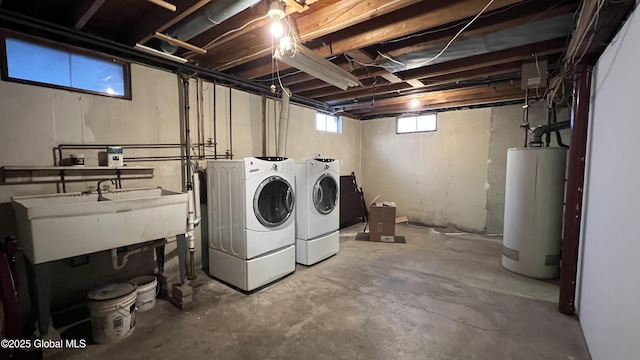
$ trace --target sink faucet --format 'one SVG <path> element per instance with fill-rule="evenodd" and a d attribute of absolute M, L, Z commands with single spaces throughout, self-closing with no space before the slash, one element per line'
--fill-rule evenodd
<path fill-rule="evenodd" d="M 110 181 L 112 185 L 115 185 L 116 183 L 116 179 L 102 179 L 104 180 L 99 180 L 97 184 L 98 200 L 96 201 L 108 201 L 109 199 L 103 197 L 102 192 L 101 183 L 106 181 Z"/>

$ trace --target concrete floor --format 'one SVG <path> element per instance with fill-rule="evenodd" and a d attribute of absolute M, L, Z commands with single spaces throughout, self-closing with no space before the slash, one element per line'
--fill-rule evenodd
<path fill-rule="evenodd" d="M 395 359 L 590 359 L 578 320 L 560 314 L 556 309 L 558 289 L 556 284 L 528 279 L 505 271 L 500 265 L 501 243 L 498 238 L 456 233 L 445 234 L 430 228 L 398 225 L 396 233 L 406 237 L 407 244 L 374 243 L 355 240 L 356 231 L 362 231 L 363 225 L 359 224 L 341 231 L 341 250 L 338 255 L 312 267 L 298 266 L 295 274 L 248 297 L 202 274 L 193 282 L 194 304 L 189 310 L 181 311 L 166 301 L 159 300 L 154 309 L 138 314 L 135 333 L 114 345 L 89 345 L 85 350 L 65 350 L 46 354 L 46 358 L 62 359 Z M 80 337 L 91 339 L 90 330 Z"/>

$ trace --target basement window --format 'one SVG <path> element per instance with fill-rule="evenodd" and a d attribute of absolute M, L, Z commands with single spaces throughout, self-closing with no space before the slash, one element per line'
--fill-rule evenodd
<path fill-rule="evenodd" d="M 320 131 L 330 132 L 337 133 L 342 133 L 342 128 L 341 117 L 340 117 L 319 112 L 317 112 L 316 119 L 316 129 Z"/>
<path fill-rule="evenodd" d="M 59 44 L 12 33 L 3 36 L 4 44 L 4 59 L 1 74 L 2 80 L 94 94 L 120 98 L 131 99 L 129 64 L 103 55 Z"/>
<path fill-rule="evenodd" d="M 428 132 L 432 132 L 437 130 L 437 118 L 436 114 L 429 114 L 425 115 L 408 117 L 401 117 L 397 118 L 397 133 L 400 134 L 405 133 Z"/>

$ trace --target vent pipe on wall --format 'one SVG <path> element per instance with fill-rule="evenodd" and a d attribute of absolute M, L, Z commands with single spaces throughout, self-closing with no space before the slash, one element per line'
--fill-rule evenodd
<path fill-rule="evenodd" d="M 213 2 L 184 21 L 170 28 L 167 34 L 173 38 L 183 41 L 187 41 L 217 25 L 235 15 L 260 2 L 260 0 L 220 0 Z M 162 50 L 167 53 L 172 54 L 177 51 L 178 47 L 167 42 L 163 41 L 161 45 Z"/>
<path fill-rule="evenodd" d="M 286 149 L 288 126 L 289 122 L 290 108 L 290 90 L 287 88 L 283 88 L 282 94 L 280 116 L 278 124 L 278 132 L 276 152 L 276 156 L 285 157 L 286 155 Z"/>

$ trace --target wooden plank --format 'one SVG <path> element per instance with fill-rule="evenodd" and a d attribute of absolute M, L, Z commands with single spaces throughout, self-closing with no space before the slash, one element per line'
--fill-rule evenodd
<path fill-rule="evenodd" d="M 107 0 L 93 0 L 89 1 L 85 1 L 83 5 L 78 13 L 77 20 L 74 26 L 74 29 L 78 30 L 82 29 L 85 25 L 104 3 Z"/>
<path fill-rule="evenodd" d="M 166 1 L 162 0 L 146 0 L 149 2 L 159 6 L 170 11 L 175 12 L 177 8 L 176 6 Z"/>
<path fill-rule="evenodd" d="M 533 21 L 542 19 L 543 14 L 545 19 L 574 12 L 577 8 L 578 4 L 575 2 L 553 7 L 559 3 L 555 0 L 549 0 L 541 1 L 537 1 L 523 4 L 515 7 L 508 11 L 484 18 L 480 18 L 468 29 L 463 32 L 457 39 L 457 41 L 477 37 L 523 25 Z M 391 57 L 396 57 L 411 53 L 445 45 L 465 24 L 461 24 L 459 27 L 438 31 L 437 33 L 384 45 L 380 48 L 382 52 Z M 381 55 L 376 60 L 381 60 Z"/>
<path fill-rule="evenodd" d="M 517 74 L 521 68 L 521 62 L 514 62 L 486 67 L 444 75 L 438 77 L 428 78 L 429 82 L 422 86 L 426 88 L 454 83 L 462 81 L 485 78 L 491 76 L 508 74 L 512 73 Z M 357 98 L 365 96 L 370 96 L 372 92 L 371 88 L 366 89 L 356 88 L 341 92 L 331 92 L 321 89 L 311 92 L 306 92 L 299 95 L 308 97 L 334 105 L 344 99 Z M 402 90 L 412 89 L 412 86 L 405 83 L 395 83 L 395 84 L 376 86 L 375 94 L 380 95 L 392 93 L 397 93 Z"/>
<path fill-rule="evenodd" d="M 395 74 L 405 80 L 410 79 L 419 79 L 449 74 L 449 73 L 469 70 L 510 62 L 531 59 L 534 52 L 539 57 L 562 52 L 565 48 L 566 38 L 557 38 L 550 40 L 544 41 L 493 52 L 450 61 L 426 66 L 414 69 L 402 71 Z"/>
<path fill-rule="evenodd" d="M 197 36 L 189 41 L 193 44 L 208 50 L 239 38 L 258 29 L 264 29 L 273 21 L 266 16 L 269 6 L 269 2 L 261 2 L 256 5 L 236 15 L 230 19 Z M 297 11 L 291 7 L 287 7 L 284 12 L 289 15 Z M 187 58 L 191 58 L 198 55 L 194 53 L 186 53 L 182 55 Z M 311 5 L 319 0 L 307 0 L 305 5 Z"/>
<path fill-rule="evenodd" d="M 393 1 L 383 0 L 371 0 L 367 1 L 355 0 L 342 0 L 325 7 L 313 8 L 297 17 L 295 21 L 297 30 L 301 41 L 311 40 L 383 15 L 410 5 L 420 3 L 420 0 L 397 0 Z M 259 29 L 249 34 L 245 34 L 243 41 L 237 41 L 242 45 L 226 48 L 197 58 L 203 66 L 220 71 L 228 69 L 255 59 L 272 54 L 270 44 L 265 43 L 263 35 L 254 32 L 263 30 Z M 515 0 L 495 0 L 499 1 L 517 1 Z M 439 3 L 445 0 L 438 0 Z"/>
<path fill-rule="evenodd" d="M 482 94 L 491 94 L 500 95 L 499 92 L 509 92 L 518 91 L 524 93 L 524 91 L 519 88 L 519 84 L 515 85 L 508 82 L 491 85 L 484 85 L 459 89 L 445 90 L 428 92 L 421 94 L 413 94 L 388 98 L 375 100 L 376 105 L 382 106 L 391 105 L 405 104 L 410 100 L 415 98 L 421 101 L 431 101 L 442 98 L 446 98 L 458 100 L 463 100 L 468 97 L 475 96 Z M 360 109 L 370 107 L 370 104 L 366 101 L 362 102 L 336 105 L 348 109 Z"/>
<path fill-rule="evenodd" d="M 432 110 L 438 110 L 463 107 L 470 106 L 491 104 L 515 100 L 524 100 L 524 93 L 515 93 L 511 94 L 501 95 L 495 96 L 491 96 L 466 100 L 454 101 L 448 101 L 437 103 L 430 103 L 423 105 L 420 109 L 399 108 L 380 110 L 377 108 L 371 109 L 370 111 L 352 112 L 338 112 L 339 115 L 349 116 L 358 119 L 364 119 L 383 116 L 395 116 L 403 114 L 403 113 L 408 114 L 419 112 L 426 112 Z"/>
<path fill-rule="evenodd" d="M 156 31 L 162 32 L 211 1 L 209 0 L 171 0 L 177 8 L 176 12 L 171 12 L 159 7 L 152 7 L 145 17 L 144 21 L 141 21 L 139 26 L 131 30 L 127 43 L 133 46 L 136 43 L 144 44 L 151 39 Z"/>
<path fill-rule="evenodd" d="M 436 1 L 424 2 L 418 5 L 409 7 L 399 13 L 406 12 L 406 14 L 395 15 L 393 21 L 388 21 L 381 26 L 372 25 L 379 20 L 373 19 L 364 25 L 362 29 L 355 26 L 349 35 L 343 35 L 339 38 L 335 35 L 328 36 L 325 40 L 326 47 L 315 48 L 314 50 L 324 57 L 334 54 L 338 54 L 372 45 L 454 22 L 476 15 L 486 4 L 475 0 L 453 1 Z M 299 19 L 297 22 L 299 26 L 305 25 L 298 30 L 304 40 L 313 40 L 312 23 L 320 24 L 320 20 L 311 21 L 316 14 L 309 14 L 310 19 Z M 245 79 L 252 79 L 269 74 L 271 69 L 266 66 L 260 66 L 240 72 L 236 75 Z M 496 0 L 489 10 L 505 7 L 524 1 L 522 0 Z M 224 70 L 242 63 L 237 61 L 232 63 L 221 57 L 217 62 L 217 70 Z M 243 54 L 243 63 L 267 54 L 263 52 L 252 55 Z M 367 24 L 373 24 L 365 28 Z M 303 32 L 307 29 L 308 33 Z"/>
<path fill-rule="evenodd" d="M 178 46 L 195 52 L 201 54 L 203 54 L 207 52 L 207 50 L 198 47 L 177 39 L 171 37 L 167 35 L 157 32 L 154 35 L 154 37 L 168 42 L 176 46 Z"/>
<path fill-rule="evenodd" d="M 309 8 L 307 5 L 302 5 L 294 0 L 283 0 L 286 4 L 294 9 L 299 13 L 301 13 L 305 11 Z"/>

